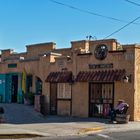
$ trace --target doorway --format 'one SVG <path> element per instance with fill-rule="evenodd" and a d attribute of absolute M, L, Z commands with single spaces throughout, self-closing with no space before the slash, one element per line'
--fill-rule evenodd
<path fill-rule="evenodd" d="M 109 117 L 109 113 L 112 107 L 113 107 L 114 99 L 114 84 L 112 83 L 90 83 L 89 86 L 89 116 L 92 117 L 96 117 L 107 118 Z"/>
<path fill-rule="evenodd" d="M 11 102 L 15 103 L 16 102 L 17 102 L 18 88 L 18 75 L 12 75 L 12 83 L 11 96 Z"/>
<path fill-rule="evenodd" d="M 36 77 L 36 94 L 38 95 L 42 95 L 42 86 L 43 82 L 42 81 L 39 77 Z"/>

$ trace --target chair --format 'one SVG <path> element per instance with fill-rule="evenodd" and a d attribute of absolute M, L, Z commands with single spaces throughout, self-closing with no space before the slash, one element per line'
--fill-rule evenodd
<path fill-rule="evenodd" d="M 130 115 L 127 114 L 127 111 L 129 107 L 130 106 L 126 104 L 123 109 L 124 110 L 122 110 L 118 112 L 117 111 L 116 117 L 117 118 L 115 118 L 117 123 L 128 123 L 129 121 Z"/>

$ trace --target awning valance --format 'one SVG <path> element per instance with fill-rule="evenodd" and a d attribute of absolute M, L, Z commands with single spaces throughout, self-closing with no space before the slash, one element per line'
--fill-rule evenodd
<path fill-rule="evenodd" d="M 73 81 L 72 80 L 72 72 L 71 71 L 68 71 L 64 72 L 51 72 L 47 77 L 46 82 L 56 82 L 65 83 Z"/>
<path fill-rule="evenodd" d="M 121 81 L 121 80 L 125 74 L 125 70 L 123 69 L 121 70 L 112 70 L 96 71 L 83 71 L 79 72 L 76 78 L 76 81 L 79 82 L 88 82 L 93 81 L 97 82 L 95 81 L 100 82 L 110 82 L 117 81 Z"/>

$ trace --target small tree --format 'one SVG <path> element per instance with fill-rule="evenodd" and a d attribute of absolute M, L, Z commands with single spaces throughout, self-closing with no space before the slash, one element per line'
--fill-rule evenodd
<path fill-rule="evenodd" d="M 30 104 L 33 105 L 34 104 L 34 100 L 35 94 L 33 92 L 29 92 L 28 97 Z"/>

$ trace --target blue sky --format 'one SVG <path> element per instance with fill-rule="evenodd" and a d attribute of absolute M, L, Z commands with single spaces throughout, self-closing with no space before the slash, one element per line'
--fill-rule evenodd
<path fill-rule="evenodd" d="M 71 47 L 70 41 L 81 40 L 86 39 L 86 36 L 89 35 L 96 36 L 97 39 L 102 39 L 123 26 L 128 23 L 125 23 L 112 20 L 101 17 L 95 16 L 94 15 L 82 12 L 54 3 L 49 0 L 0 0 L 0 49 L 6 49 L 11 48 L 18 52 L 22 52 L 26 50 L 25 46 L 30 44 L 48 42 L 52 42 L 52 41 L 57 43 L 57 48 Z M 65 4 L 71 5 L 80 9 L 87 10 L 94 13 L 123 20 L 130 22 L 137 17 L 140 16 L 140 7 L 132 4 L 124 0 L 55 0 Z M 119 42 L 123 44 L 136 43 L 140 43 L 140 20 L 135 21 L 139 24 L 132 24 L 119 32 L 111 36 L 110 38 L 116 38 Z M 140 4 L 140 0 L 132 0 L 132 1 Z"/>

